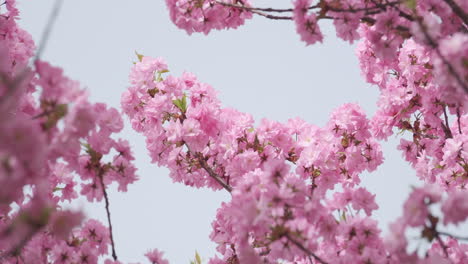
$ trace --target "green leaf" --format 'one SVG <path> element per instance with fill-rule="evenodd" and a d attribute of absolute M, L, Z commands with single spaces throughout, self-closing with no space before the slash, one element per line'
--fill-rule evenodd
<path fill-rule="evenodd" d="M 162 70 L 157 72 L 159 73 L 163 74 L 161 73 L 166 73 L 170 71 L 167 69 Z"/>
<path fill-rule="evenodd" d="M 53 192 L 60 191 L 64 189 L 65 188 L 59 187 L 55 187 L 53 190 Z"/>
<path fill-rule="evenodd" d="M 405 0 L 404 3 L 409 9 L 414 10 L 416 9 L 417 1 L 418 0 Z"/>
<path fill-rule="evenodd" d="M 181 110 L 182 113 L 185 113 L 187 109 L 187 103 L 186 96 L 184 93 L 184 95 L 181 99 L 177 99 L 172 101 L 175 106 L 180 110 Z"/>
<path fill-rule="evenodd" d="M 201 260 L 200 256 L 196 250 L 195 254 L 195 258 L 196 264 L 201 264 L 202 263 Z"/>
<path fill-rule="evenodd" d="M 59 120 L 65 116 L 67 116 L 66 115 L 68 111 L 68 105 L 66 104 L 59 104 L 57 105 L 56 105 L 52 112 L 47 115 L 47 119 L 45 123 L 44 121 L 43 127 L 47 130 L 48 130 L 53 127 L 55 127 Z"/>
<path fill-rule="evenodd" d="M 139 54 L 136 50 L 135 53 L 139 61 L 141 62 L 144 56 L 145 55 Z"/>

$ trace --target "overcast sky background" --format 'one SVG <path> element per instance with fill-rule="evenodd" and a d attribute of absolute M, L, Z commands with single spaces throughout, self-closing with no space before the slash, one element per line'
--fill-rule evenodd
<path fill-rule="evenodd" d="M 136 60 L 135 51 L 148 56 L 162 56 L 167 60 L 171 74 L 179 75 L 185 70 L 195 73 L 201 81 L 211 84 L 216 89 L 223 104 L 252 114 L 256 120 L 265 118 L 282 121 L 298 116 L 309 122 L 322 126 L 326 123 L 332 110 L 343 103 L 358 102 L 370 116 L 375 112 L 378 88 L 365 83 L 361 76 L 354 50 L 355 46 L 337 39 L 332 24 L 321 24 L 325 38 L 324 43 L 307 47 L 299 39 L 292 21 L 274 21 L 256 17 L 237 30 L 215 31 L 209 35 L 197 34 L 189 36 L 171 23 L 164 1 L 160 0 L 81 0 L 77 1 L 65 1 L 42 58 L 55 65 L 63 67 L 67 76 L 81 82 L 90 92 L 92 102 L 103 102 L 120 109 L 120 95 L 128 88 L 128 75 L 132 62 Z M 143 255 L 148 249 L 157 248 L 164 251 L 171 263 L 188 263 L 193 257 L 196 249 L 205 261 L 215 254 L 215 246 L 208 238 L 216 210 L 230 196 L 225 192 L 214 192 L 202 189 L 192 189 L 179 184 L 173 184 L 166 170 L 150 163 L 143 137 L 133 132 L 128 125 L 121 136 L 131 142 L 136 159 L 140 181 L 130 186 L 127 193 L 118 193 L 114 187 L 110 192 L 111 209 L 117 253 L 122 262 L 146 262 Z M 395 149 L 398 141 L 394 138 L 382 144 L 386 161 L 375 173 L 362 175 L 363 183 L 372 192 L 377 194 L 377 201 L 380 207 L 375 216 L 384 232 L 389 222 L 401 214 L 401 206 L 408 194 L 411 184 L 418 184 L 414 172 L 402 159 L 401 153 Z M 50 13 L 54 0 L 28 1 L 18 0 L 21 13 L 21 25 L 30 32 L 37 43 Z M 106 224 L 104 203 L 90 205 L 81 200 L 76 206 L 84 209 L 88 216 L 100 219 Z M 267 1 L 256 1 L 259 6 L 272 7 Z M 290 0 L 285 0 L 274 7 L 290 5 Z"/>

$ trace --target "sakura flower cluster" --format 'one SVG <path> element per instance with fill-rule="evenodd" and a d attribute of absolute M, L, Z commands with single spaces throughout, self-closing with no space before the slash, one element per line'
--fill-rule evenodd
<path fill-rule="evenodd" d="M 239 3 L 248 8 L 249 4 L 247 0 L 175 0 L 165 0 L 170 13 L 170 18 L 176 26 L 184 30 L 189 34 L 196 32 L 201 32 L 208 34 L 213 29 L 221 30 L 220 29 L 236 28 L 244 23 L 245 20 L 252 17 L 251 13 L 248 11 L 230 6 L 230 5 Z"/>
<path fill-rule="evenodd" d="M 396 131 L 409 133 L 409 137 L 402 137 L 400 147 L 405 158 L 416 169 L 418 177 L 429 183 L 436 183 L 446 189 L 464 189 L 468 179 L 468 171 L 465 130 L 468 110 L 468 69 L 467 65 L 468 57 L 468 13 L 466 1 L 454 0 L 380 1 L 346 0 L 294 0 L 290 9 L 260 8 L 241 2 L 230 3 L 214 2 L 206 6 L 207 10 L 215 10 L 227 7 L 277 20 L 293 20 L 296 25 L 296 31 L 307 45 L 323 41 L 319 20 L 331 19 L 336 29 L 337 36 L 351 43 L 360 39 L 357 50 L 357 54 L 362 72 L 368 82 L 379 87 L 381 94 L 378 104 L 377 114 L 372 118 L 372 132 L 377 139 L 386 139 Z M 192 13 L 175 15 L 181 19 Z M 181 6 L 185 1 L 173 1 Z M 281 14 L 292 14 L 285 17 Z"/>
<path fill-rule="evenodd" d="M 409 133 L 409 137 L 403 137 L 398 148 L 402 151 L 406 160 L 411 163 L 416 170 L 418 177 L 429 183 L 436 183 L 447 189 L 464 189 L 467 182 L 467 170 L 466 161 L 468 157 L 466 153 L 467 127 L 467 111 L 468 93 L 457 87 L 452 75 L 445 70 L 449 66 L 441 62 L 441 58 L 436 51 L 422 43 L 418 43 L 416 39 L 408 39 L 398 44 L 399 49 L 392 52 L 398 56 L 386 57 L 377 53 L 378 48 L 372 38 L 373 27 L 362 26 L 361 33 L 364 37 L 362 42 L 358 46 L 357 54 L 360 60 L 361 69 L 368 82 L 378 86 L 381 93 L 376 114 L 372 119 L 372 130 L 375 136 L 380 139 L 386 139 L 397 130 L 403 133 Z M 458 58 L 451 58 L 451 65 L 458 65 L 463 58 L 467 45 L 462 48 L 457 46 L 448 48 L 444 53 L 457 54 Z M 447 38 L 463 38 L 459 34 Z"/>
<path fill-rule="evenodd" d="M 282 123 L 264 119 L 256 125 L 251 115 L 222 106 L 212 86 L 201 82 L 190 72 L 179 77 L 167 75 L 168 67 L 164 59 L 139 56 L 130 73 L 130 87 L 122 96 L 121 105 L 133 128 L 144 136 L 152 162 L 168 168 L 173 181 L 199 188 L 223 189 L 231 194 L 231 200 L 221 205 L 212 224 L 211 238 L 216 244 L 218 253 L 208 263 L 387 263 L 468 263 L 468 238 L 445 230 L 450 225 L 460 226 L 468 220 L 467 172 L 468 72 L 467 2 L 459 0 L 378 1 L 356 0 L 294 0 L 290 9 L 258 8 L 243 0 L 166 0 L 172 21 L 187 33 L 200 32 L 207 34 L 213 29 L 237 28 L 254 14 L 277 20 L 293 20 L 300 38 L 308 45 L 324 41 L 318 22 L 328 19 L 332 20 L 338 37 L 351 43 L 360 39 L 357 54 L 363 75 L 368 82 L 379 87 L 381 93 L 376 114 L 369 120 L 357 104 L 345 104 L 335 109 L 325 127 L 317 127 L 298 118 Z M 84 219 L 82 213 L 64 209 L 63 203 L 85 196 L 91 203 L 104 200 L 109 218 L 109 199 L 106 189 L 114 182 L 122 192 L 137 179 L 130 143 L 113 137 L 124 128 L 120 113 L 102 103 L 91 103 L 78 83 L 66 77 L 61 69 L 34 58 L 35 46 L 30 35 L 16 25 L 18 11 L 14 0 L 6 0 L 0 7 L 0 215 L 0 263 L 89 263 L 121 264 L 116 255 L 110 217 L 107 226 L 93 219 Z M 373 214 L 377 208 L 376 195 L 360 185 L 361 173 L 375 171 L 384 160 L 378 140 L 386 139 L 397 131 L 404 135 L 398 147 L 426 186 L 415 187 L 403 207 L 403 214 L 392 223 L 388 237 L 383 235 Z M 417 232 L 417 239 L 429 242 L 429 247 L 423 253 L 410 249 L 410 232 Z M 161 251 L 154 249 L 144 254 L 151 264 L 168 264 Z M 201 262 L 197 253 L 196 264 Z"/>
<path fill-rule="evenodd" d="M 225 190 L 231 193 L 233 199 L 221 205 L 212 224 L 213 229 L 210 237 L 217 245 L 218 255 L 212 258 L 209 263 L 275 263 L 279 261 L 290 263 L 436 263 L 441 260 L 462 263 L 468 258 L 466 245 L 450 237 L 440 237 L 434 218 L 427 205 L 442 201 L 440 191 L 436 185 L 423 188 L 414 192 L 405 204 L 403 216 L 392 227 L 396 233 L 384 238 L 371 214 L 378 208 L 374 195 L 359 185 L 362 171 L 374 171 L 383 161 L 382 153 L 373 133 L 374 127 L 357 104 L 345 104 L 334 111 L 325 127 L 321 128 L 307 123 L 297 118 L 291 119 L 285 124 L 264 119 L 256 127 L 251 116 L 232 109 L 222 107 L 212 87 L 199 81 L 193 74 L 185 73 L 180 77 L 167 75 L 168 67 L 164 59 L 141 56 L 131 70 L 130 79 L 131 87 L 122 96 L 122 107 L 130 119 L 133 128 L 145 136 L 148 150 L 153 162 L 168 168 L 173 180 L 191 186 Z M 444 225 L 465 222 L 468 216 L 468 212 L 464 203 L 468 195 L 465 191 L 445 194 L 441 206 Z M 413 252 L 407 253 L 407 228 L 422 228 L 420 239 L 427 239 L 432 245 L 428 256 L 422 257 Z M 447 244 L 451 245 L 450 253 L 445 254 Z"/>
<path fill-rule="evenodd" d="M 80 88 L 79 84 L 63 75 L 62 69 L 52 66 L 48 63 L 34 58 L 35 46 L 30 35 L 15 23 L 19 13 L 14 0 L 8 0 L 0 6 L 0 121 L 0 197 L 0 263 L 79 263 L 97 263 L 99 256 L 108 255 L 109 233 L 107 227 L 94 220 L 89 220 L 80 228 L 81 221 L 85 220 L 82 213 L 63 209 L 64 201 L 70 202 L 81 196 L 86 196 L 89 201 L 101 201 L 105 190 L 111 183 L 118 183 L 120 191 L 126 191 L 128 185 L 136 180 L 136 169 L 132 163 L 134 159 L 128 141 L 112 137 L 123 129 L 123 122 L 118 111 L 103 104 L 89 102 L 87 92 Z"/>
<path fill-rule="evenodd" d="M 418 188 L 414 188 L 410 195 L 404 204 L 403 211 L 403 215 L 394 221 L 390 226 L 390 234 L 385 240 L 385 244 L 389 251 L 390 263 L 405 263 L 466 263 L 468 260 L 468 244 L 459 241 L 445 232 L 449 224 L 459 224 L 467 220 L 468 216 L 468 211 L 466 206 L 466 202 L 468 198 L 468 193 L 464 191 L 456 191 L 455 193 L 443 194 L 439 187 L 435 185 L 426 185 Z M 410 241 L 407 232 L 418 232 L 419 236 L 432 244 L 425 259 L 420 258 L 417 251 L 408 252 L 407 248 Z M 436 216 L 437 209 L 442 210 L 443 215 L 442 218 Z"/>

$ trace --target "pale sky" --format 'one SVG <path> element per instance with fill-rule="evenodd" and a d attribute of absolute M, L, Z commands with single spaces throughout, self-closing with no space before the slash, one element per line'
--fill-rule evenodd
<path fill-rule="evenodd" d="M 89 90 L 93 102 L 103 102 L 120 109 L 120 95 L 128 86 L 128 75 L 132 62 L 136 60 L 135 51 L 148 56 L 163 57 L 167 60 L 171 73 L 178 75 L 184 71 L 193 72 L 202 81 L 210 84 L 216 89 L 223 104 L 250 113 L 258 120 L 262 118 L 283 121 L 298 116 L 307 121 L 321 126 L 325 124 L 331 111 L 343 103 L 358 102 L 370 116 L 375 112 L 378 88 L 365 83 L 361 76 L 353 46 L 336 38 L 332 24 L 323 24 L 322 31 L 325 36 L 324 43 L 306 47 L 300 40 L 291 21 L 274 21 L 256 17 L 237 30 L 215 31 L 209 35 L 197 34 L 189 36 L 171 23 L 164 1 L 160 0 L 71 0 L 65 1 L 43 57 L 54 65 L 63 67 L 67 76 L 78 81 Z M 143 255 L 148 249 L 157 248 L 163 251 L 171 263 L 188 263 L 193 257 L 196 249 L 205 261 L 215 254 L 215 244 L 210 241 L 211 223 L 221 202 L 230 199 L 226 192 L 214 192 L 203 189 L 195 189 L 172 183 L 167 170 L 150 163 L 143 137 L 132 131 L 128 125 L 121 136 L 131 142 L 136 159 L 140 181 L 130 186 L 128 193 L 118 193 L 114 187 L 110 190 L 111 209 L 117 253 L 121 261 L 147 263 Z M 374 216 L 380 223 L 380 227 L 386 230 L 389 223 L 402 213 L 401 205 L 408 195 L 410 184 L 418 184 L 413 170 L 405 163 L 396 147 L 399 140 L 394 136 L 387 142 L 382 142 L 385 160 L 376 173 L 362 176 L 363 182 L 376 197 L 380 208 Z M 53 4 L 53 0 L 27 1 L 18 0 L 22 19 L 19 23 L 33 35 L 34 40 L 38 42 Z M 100 219 L 106 224 L 104 204 L 90 205 L 82 201 L 73 206 L 84 209 L 88 216 Z M 269 1 L 256 1 L 266 8 Z M 283 6 L 291 2 L 285 0 Z"/>

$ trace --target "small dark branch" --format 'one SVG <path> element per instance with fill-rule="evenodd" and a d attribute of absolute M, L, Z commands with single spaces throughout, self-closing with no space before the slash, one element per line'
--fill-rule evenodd
<path fill-rule="evenodd" d="M 370 25 L 374 25 L 376 23 L 376 19 L 369 17 L 362 17 L 361 20 L 363 22 L 370 24 Z M 399 25 L 394 28 L 399 31 L 404 32 L 407 34 L 411 34 L 409 29 L 410 28 Z"/>
<path fill-rule="evenodd" d="M 198 153 L 196 153 L 195 156 L 200 165 L 209 175 L 211 177 L 217 182 L 226 190 L 229 192 L 232 192 L 232 187 L 223 181 L 219 175 L 213 171 L 213 170 L 207 163 L 202 154 Z"/>
<path fill-rule="evenodd" d="M 287 239 L 301 250 L 309 256 L 311 256 L 317 261 L 322 264 L 329 264 L 314 253 L 305 247 L 298 241 L 291 237 L 289 233 L 286 233 L 285 236 Z"/>
<path fill-rule="evenodd" d="M 16 256 L 20 256 L 21 252 L 24 247 L 33 237 L 40 229 L 41 228 L 36 228 L 32 230 L 18 243 L 18 244 L 9 250 L 5 252 L 3 252 L 0 256 L 0 263 L 4 263 L 1 261 L 7 258 Z"/>
<path fill-rule="evenodd" d="M 213 169 L 209 166 L 204 157 L 201 153 L 196 153 L 192 152 L 190 148 L 186 142 L 185 145 L 187 148 L 188 152 L 196 158 L 200 165 L 209 175 L 211 177 L 217 182 L 226 190 L 231 193 L 233 188 L 222 179 L 217 173 L 213 171 Z"/>
<path fill-rule="evenodd" d="M 460 119 L 461 117 L 460 111 L 460 107 L 457 107 L 456 111 L 457 117 L 458 131 L 460 135 L 462 134 L 461 125 Z"/>
<path fill-rule="evenodd" d="M 468 85 L 466 84 L 455 70 L 454 68 L 442 54 L 439 49 L 437 44 L 432 38 L 429 34 L 426 27 L 423 23 L 421 18 L 417 18 L 417 20 L 418 24 L 430 46 L 435 50 L 437 54 L 445 65 L 448 67 L 449 72 L 456 80 L 459 85 L 463 88 L 466 93 L 468 93 Z"/>
<path fill-rule="evenodd" d="M 402 1 L 398 1 L 383 3 L 379 3 L 375 1 L 371 1 L 376 5 L 371 7 L 351 8 L 343 9 L 334 7 L 332 6 L 326 6 L 326 9 L 335 12 L 342 12 L 351 13 L 364 12 L 364 15 L 372 15 L 381 13 L 387 11 L 387 8 L 392 8 L 396 9 L 399 13 L 400 16 L 410 21 L 413 21 L 414 19 L 412 16 L 404 12 L 400 9 L 399 10 L 398 6 L 401 2 Z"/>
<path fill-rule="evenodd" d="M 444 106 L 443 109 L 444 118 L 445 122 L 445 126 L 443 122 L 442 124 L 446 139 L 447 138 L 453 138 L 453 135 L 450 129 L 448 121 L 448 116 L 446 110 L 446 106 Z"/>
<path fill-rule="evenodd" d="M 439 231 L 436 232 L 440 235 L 446 236 L 459 240 L 463 240 L 468 241 L 468 237 L 464 237 L 451 234 L 447 232 Z"/>
<path fill-rule="evenodd" d="M 464 11 L 461 7 L 457 5 L 455 1 L 451 0 L 444 0 L 451 8 L 456 15 L 463 21 L 465 25 L 468 25 L 468 14 L 464 12 Z"/>
<path fill-rule="evenodd" d="M 388 2 L 384 4 L 380 4 L 376 2 L 372 1 L 375 5 L 375 6 L 368 7 L 352 8 L 352 7 L 344 9 L 340 8 L 338 8 L 328 5 L 326 6 L 327 10 L 329 10 L 335 12 L 345 12 L 349 13 L 366 12 L 373 12 L 377 10 L 375 9 L 381 9 L 382 11 L 386 11 L 386 8 L 398 5 L 401 2 L 397 1 L 393 2 Z"/>
<path fill-rule="evenodd" d="M 314 191 L 317 186 L 315 184 L 315 177 L 312 176 L 311 183 L 312 181 L 311 185 L 310 196 L 312 199 Z"/>
<path fill-rule="evenodd" d="M 395 9 L 398 10 L 400 16 L 408 20 L 409 21 L 414 21 L 414 18 L 410 15 L 401 10 L 396 6 Z"/>
<path fill-rule="evenodd" d="M 54 24 L 57 18 L 63 2 L 62 0 L 56 0 L 51 14 L 50 15 L 46 26 L 42 34 L 36 54 L 33 61 L 39 60 L 47 44 L 51 32 Z"/>
<path fill-rule="evenodd" d="M 276 20 L 291 20 L 294 18 L 291 16 L 277 16 L 268 14 L 258 11 L 250 11 L 253 13 L 264 17 L 269 19 Z"/>
<path fill-rule="evenodd" d="M 268 8 L 249 7 L 247 6 L 234 4 L 221 2 L 220 1 L 216 1 L 216 3 L 224 6 L 241 9 L 248 11 L 253 11 L 272 12 L 282 13 L 287 12 L 293 12 L 293 10 L 292 8 L 286 9 Z"/>
<path fill-rule="evenodd" d="M 414 21 L 414 18 L 409 14 L 408 14 L 400 9 L 398 5 L 402 3 L 400 2 L 402 1 L 388 2 L 384 4 L 376 2 L 378 1 L 372 0 L 373 3 L 383 11 L 385 11 L 387 10 L 387 6 L 390 7 L 391 7 L 398 11 L 400 16 L 410 21 Z"/>
<path fill-rule="evenodd" d="M 103 176 L 101 173 L 98 177 L 100 181 L 101 188 L 102 188 L 105 201 L 105 207 L 107 215 L 111 243 L 112 251 L 112 256 L 115 262 L 118 258 L 117 257 L 113 235 L 113 230 L 111 220 L 111 216 L 109 206 L 109 200 L 108 196 L 103 180 Z"/>
<path fill-rule="evenodd" d="M 441 246 L 446 257 L 449 258 L 449 253 L 448 255 L 447 247 L 438 234 L 436 234 L 436 237 L 435 237 Z"/>

